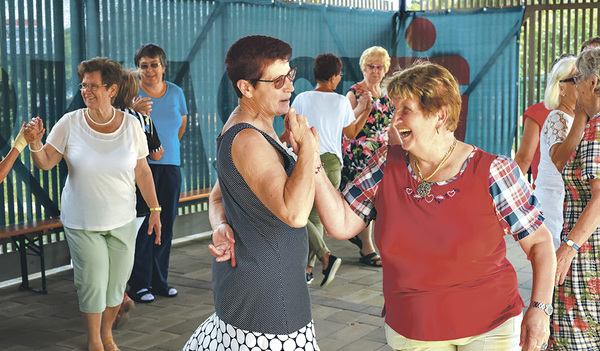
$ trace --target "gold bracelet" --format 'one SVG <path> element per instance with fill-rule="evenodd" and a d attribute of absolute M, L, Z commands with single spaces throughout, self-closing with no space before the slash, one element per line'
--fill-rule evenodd
<path fill-rule="evenodd" d="M 153 211 L 161 212 L 162 211 L 162 207 L 160 206 L 157 207 L 151 208 L 148 209 L 152 212 Z"/>
<path fill-rule="evenodd" d="M 320 165 L 316 167 L 315 172 L 315 174 L 318 174 L 324 167 L 324 163 L 321 163 Z"/>
<path fill-rule="evenodd" d="M 30 144 L 29 146 L 30 152 L 36 153 L 42 151 L 42 150 L 44 146 L 42 143 L 42 147 L 39 148 L 41 149 L 36 150 L 32 149 L 31 146 Z"/>

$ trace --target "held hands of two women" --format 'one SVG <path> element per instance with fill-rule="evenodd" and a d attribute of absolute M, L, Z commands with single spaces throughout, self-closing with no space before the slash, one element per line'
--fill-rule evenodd
<path fill-rule="evenodd" d="M 314 127 L 310 127 L 307 120 L 304 116 L 295 113 L 295 108 L 290 108 L 284 119 L 285 127 L 285 132 L 284 132 L 289 140 L 289 142 L 292 147 L 294 152 L 298 155 L 301 148 L 309 148 L 314 150 L 315 158 L 315 168 L 320 164 L 320 145 L 318 133 Z"/>
<path fill-rule="evenodd" d="M 24 125 L 24 132 L 23 134 L 27 144 L 37 143 L 41 144 L 41 139 L 45 132 L 43 125 L 43 121 L 39 117 L 35 117 L 28 123 Z M 37 146 L 36 149 L 40 149 Z"/>

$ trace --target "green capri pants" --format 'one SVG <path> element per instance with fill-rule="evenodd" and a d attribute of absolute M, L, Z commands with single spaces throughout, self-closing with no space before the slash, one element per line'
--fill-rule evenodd
<path fill-rule="evenodd" d="M 308 266 L 314 267 L 316 259 L 321 259 L 326 253 L 330 252 L 324 241 L 324 235 L 325 231 L 318 215 L 316 205 L 314 205 L 309 216 L 307 226 L 309 241 L 309 249 Z M 341 172 L 342 166 L 338 157 L 332 153 L 323 153 L 320 157 L 324 165 L 324 170 L 327 176 L 335 188 L 338 189 L 341 181 Z"/>
<path fill-rule="evenodd" d="M 136 219 L 125 225 L 108 231 L 89 231 L 64 227 L 74 270 L 74 282 L 77 289 L 80 311 L 84 313 L 102 313 L 108 307 L 115 307 L 122 303 L 126 285 L 132 270 L 134 258 Z"/>

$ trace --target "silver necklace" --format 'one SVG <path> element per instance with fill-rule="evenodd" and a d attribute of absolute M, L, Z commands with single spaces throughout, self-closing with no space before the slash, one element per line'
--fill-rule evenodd
<path fill-rule="evenodd" d="M 86 109 L 86 115 L 89 120 L 94 124 L 98 126 L 105 126 L 111 123 L 115 118 L 116 114 L 116 111 L 113 106 L 112 109 L 113 113 L 110 120 L 104 123 L 99 123 L 93 120 L 90 115 L 89 112 L 89 108 Z"/>

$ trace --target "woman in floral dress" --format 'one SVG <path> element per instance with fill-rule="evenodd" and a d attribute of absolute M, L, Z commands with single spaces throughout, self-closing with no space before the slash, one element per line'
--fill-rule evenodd
<path fill-rule="evenodd" d="M 351 182 L 362 172 L 373 153 L 382 146 L 387 144 L 387 127 L 393 114 L 393 109 L 391 101 L 385 92 L 381 91 L 381 83 L 390 66 L 390 58 L 387 51 L 383 48 L 378 46 L 374 46 L 365 50 L 362 54 L 359 62 L 364 77 L 362 81 L 352 86 L 346 95 L 349 100 L 354 111 L 357 125 L 362 125 L 362 128 L 357 128 L 358 132 L 352 139 L 344 136 L 342 145 L 343 161 L 342 176 L 340 189 L 344 189 L 347 183 Z M 376 267 L 381 267 L 381 260 L 375 250 L 371 237 L 371 231 L 368 226 L 356 236 L 349 240 L 359 247 L 361 257 L 359 262 Z"/>
<path fill-rule="evenodd" d="M 562 172 L 566 192 L 564 217 L 565 221 L 561 244 L 557 251 L 557 267 L 554 305 L 552 350 L 600 350 L 599 322 L 600 314 L 600 180 L 600 50 L 587 50 L 578 57 L 576 64 L 579 74 L 573 76 L 578 95 L 578 105 L 584 112 L 576 111 L 574 123 L 564 143 L 576 143 L 580 140 L 584 127 L 583 138 Z M 588 122 L 587 116 L 591 116 Z"/>

